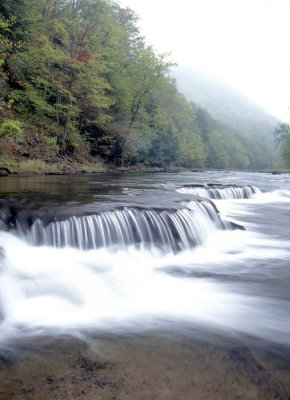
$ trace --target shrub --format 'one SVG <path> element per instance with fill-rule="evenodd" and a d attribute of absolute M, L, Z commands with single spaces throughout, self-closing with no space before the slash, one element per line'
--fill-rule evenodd
<path fill-rule="evenodd" d="M 51 157 L 56 156 L 59 152 L 60 148 L 58 144 L 57 143 L 57 137 L 45 137 L 45 146 L 49 151 Z"/>
<path fill-rule="evenodd" d="M 52 166 L 47 164 L 41 160 L 33 159 L 25 161 L 24 161 L 17 163 L 17 172 L 27 174 L 31 173 L 36 174 L 34 173 L 42 174 L 46 172 L 57 172 L 57 168 L 56 166 Z"/>
<path fill-rule="evenodd" d="M 0 129 L 0 139 L 8 138 L 9 139 L 13 141 L 18 141 L 23 137 L 23 133 L 21 127 L 22 126 L 21 122 L 20 122 L 16 120 L 6 120 L 1 124 Z"/>

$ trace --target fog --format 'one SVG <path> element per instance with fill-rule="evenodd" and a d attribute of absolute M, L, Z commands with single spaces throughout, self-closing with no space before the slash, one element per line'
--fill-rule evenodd
<path fill-rule="evenodd" d="M 181 65 L 190 65 L 212 76 L 223 80 L 246 95 L 275 116 L 284 120 L 290 120 L 290 54 L 288 50 L 288 42 L 290 35 L 290 4 L 288 0 L 234 0 L 182 0 L 178 2 L 171 0 L 121 0 L 119 4 L 132 8 L 140 17 L 139 25 L 141 32 L 146 38 L 148 44 L 152 44 L 155 49 L 160 52 L 171 52 L 171 58 Z"/>

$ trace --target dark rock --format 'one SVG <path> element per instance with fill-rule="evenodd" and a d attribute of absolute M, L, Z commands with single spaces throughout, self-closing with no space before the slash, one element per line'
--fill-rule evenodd
<path fill-rule="evenodd" d="M 107 379 L 103 379 L 105 380 L 97 381 L 95 383 L 99 388 L 103 389 L 107 387 L 108 386 L 112 385 L 112 382 L 109 380 Z"/>
<path fill-rule="evenodd" d="M 244 226 L 230 221 L 228 221 L 230 225 L 233 230 L 244 230 L 245 232 L 246 228 Z"/>
<path fill-rule="evenodd" d="M 46 382 L 50 384 L 51 384 L 55 381 L 55 377 L 51 376 L 46 376 L 45 379 Z"/>
<path fill-rule="evenodd" d="M 73 170 L 70 168 L 66 166 L 64 168 L 63 166 L 62 173 L 64 175 L 66 175 L 73 174 Z"/>
<path fill-rule="evenodd" d="M 79 357 L 77 361 L 81 369 L 86 371 L 87 372 L 91 373 L 98 370 L 102 370 L 108 368 L 109 364 L 110 363 L 104 362 L 94 361 L 94 362 L 90 360 L 83 357 Z"/>
<path fill-rule="evenodd" d="M 83 170 L 81 170 L 80 173 L 83 174 L 87 174 L 87 171 Z"/>
<path fill-rule="evenodd" d="M 5 354 L 0 354 L 0 371 L 4 366 L 6 367 L 8 367 L 13 363 L 14 359 L 13 361 L 13 356 L 7 353 Z"/>
<path fill-rule="evenodd" d="M 9 176 L 7 175 L 11 174 L 11 172 L 8 168 L 2 167 L 4 168 L 0 168 L 0 176 Z"/>
<path fill-rule="evenodd" d="M 205 185 L 199 184 L 186 184 L 181 187 L 197 188 L 205 188 Z"/>
<path fill-rule="evenodd" d="M 93 378 L 93 376 L 76 376 L 75 377 L 74 376 L 72 380 L 75 384 L 76 383 L 83 381 L 88 380 Z"/>
<path fill-rule="evenodd" d="M 20 391 L 21 394 L 29 394 L 34 392 L 35 391 L 35 387 L 31 384 L 26 388 L 22 388 Z"/>
<path fill-rule="evenodd" d="M 4 173 L 11 174 L 11 171 L 7 168 L 3 167 L 1 168 L 0 169 L 0 173 Z"/>

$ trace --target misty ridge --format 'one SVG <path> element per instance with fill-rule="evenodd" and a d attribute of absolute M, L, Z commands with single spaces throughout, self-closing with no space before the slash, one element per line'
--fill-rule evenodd
<path fill-rule="evenodd" d="M 245 95 L 217 78 L 212 77 L 191 66 L 179 66 L 177 67 L 172 67 L 171 71 L 172 75 L 176 80 L 177 87 L 180 92 L 184 94 L 188 101 L 194 101 L 200 106 L 207 109 L 214 118 L 219 120 L 242 132 L 247 133 L 247 132 L 260 135 L 267 135 L 271 138 L 276 127 L 280 120 L 272 115 Z"/>
<path fill-rule="evenodd" d="M 177 88 L 185 97 L 190 102 L 194 102 L 198 108 L 198 112 L 204 113 L 214 119 L 218 127 L 223 131 L 232 130 L 232 135 L 237 137 L 252 138 L 253 142 L 268 156 L 272 167 L 281 166 L 279 152 L 274 142 L 273 134 L 277 126 L 281 121 L 272 115 L 261 106 L 251 100 L 245 95 L 230 86 L 224 81 L 203 72 L 191 66 L 180 65 L 171 67 L 171 74 L 175 81 Z"/>

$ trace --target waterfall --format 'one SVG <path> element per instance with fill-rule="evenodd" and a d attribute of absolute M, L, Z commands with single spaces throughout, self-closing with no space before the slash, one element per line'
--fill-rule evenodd
<path fill-rule="evenodd" d="M 261 193 L 257 187 L 248 185 L 244 186 L 226 186 L 210 184 L 206 186 L 196 185 L 187 185 L 181 188 L 177 189 L 177 192 L 185 194 L 191 194 L 200 197 L 211 199 L 221 199 L 225 200 L 230 199 L 247 199 L 251 198 L 256 194 Z"/>
<path fill-rule="evenodd" d="M 266 343 L 289 344 L 289 284 L 289 175 L 273 176 L 269 174 L 201 173 L 184 172 L 176 174 L 133 175 L 52 177 L 32 178 L 23 177 L 2 181 L 5 192 L 0 201 L 0 347 L 18 345 L 27 339 L 34 346 L 34 336 L 75 336 L 86 339 L 111 332 L 115 335 L 130 332 L 163 331 L 207 335 L 212 332 L 220 337 L 233 334 L 235 344 L 240 334 L 243 341 L 256 338 Z M 217 179 L 221 182 L 234 182 L 238 185 L 204 184 Z M 239 223 L 243 223 L 250 228 L 243 231 Z M 249 200 L 230 200 L 251 197 Z M 260 193 L 256 186 L 261 187 L 264 192 Z M 201 181 L 201 185 L 192 184 Z"/>
<path fill-rule="evenodd" d="M 29 229 L 22 229 L 18 223 L 15 233 L 26 240 L 29 244 L 39 246 L 44 245 L 56 247 L 64 247 L 68 246 L 83 249 L 94 249 L 104 247 L 115 247 L 125 249 L 133 245 L 138 247 L 143 246 L 149 247 L 157 246 L 167 251 L 176 251 L 185 250 L 204 243 L 211 232 L 217 229 L 232 229 L 231 225 L 222 220 L 215 206 L 207 200 L 188 203 L 182 203 L 183 208 L 175 210 L 132 208 L 124 208 L 111 211 L 107 211 L 97 214 L 78 217 L 73 216 L 63 221 L 52 221 L 46 225 L 41 219 L 36 219 Z"/>

